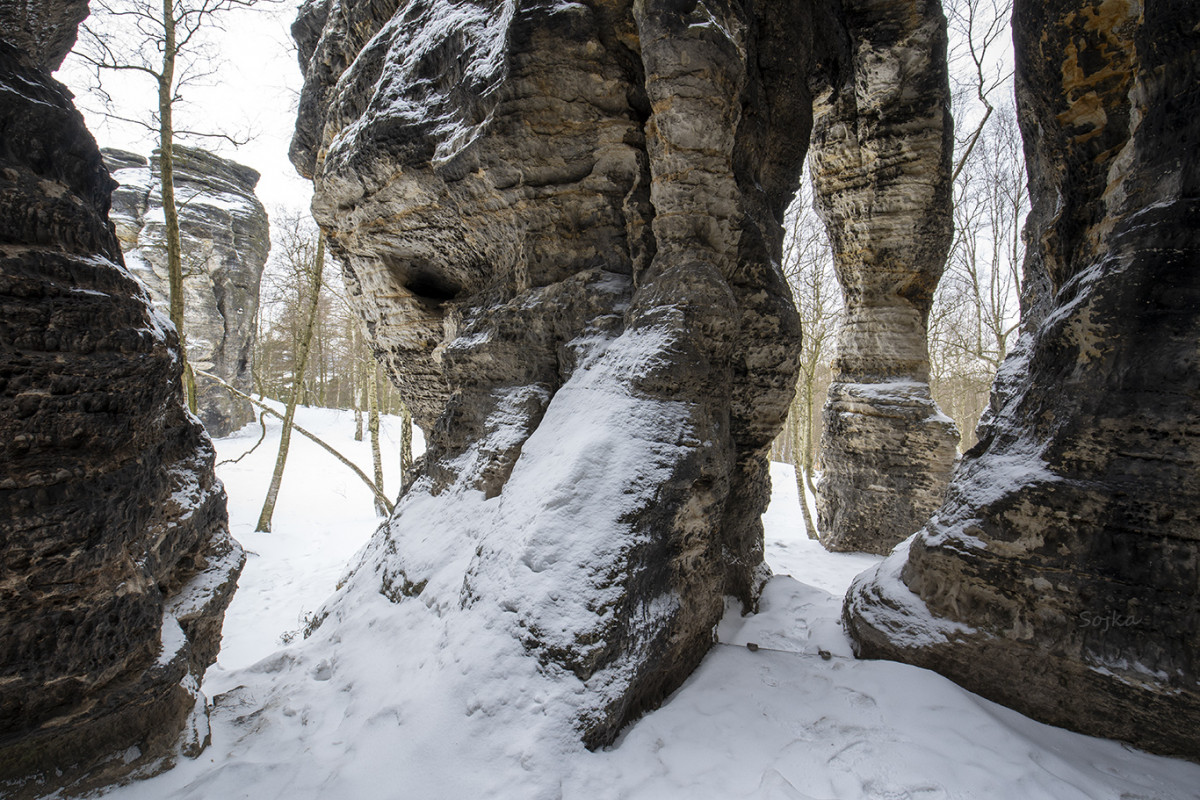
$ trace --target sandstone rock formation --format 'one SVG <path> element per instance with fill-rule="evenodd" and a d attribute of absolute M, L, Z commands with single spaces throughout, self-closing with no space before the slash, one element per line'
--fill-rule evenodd
<path fill-rule="evenodd" d="M 946 27 L 940 4 L 934 0 L 882 4 L 852 0 L 844 4 L 852 52 L 851 66 L 818 108 L 811 161 L 817 207 L 829 232 L 846 309 L 825 410 L 822 443 L 823 478 L 817 494 L 821 541 L 830 550 L 855 550 L 884 554 L 918 528 L 941 503 L 956 456 L 959 432 L 931 399 L 926 332 L 934 291 L 942 273 L 952 234 L 950 162 L 953 146 L 946 59 Z"/>
<path fill-rule="evenodd" d="M 3 32 L 3 39 L 16 49 L 10 54 L 25 66 L 44 69 L 49 73 L 57 70 L 75 43 L 78 26 L 89 15 L 88 0 L 38 0 L 38 2 L 0 2 L 0 28 Z"/>
<path fill-rule="evenodd" d="M 270 247 L 267 213 L 253 191 L 260 175 L 252 169 L 199 149 L 175 146 L 175 190 L 180 209 L 180 228 L 184 258 L 185 324 L 189 361 L 201 370 L 213 373 L 244 392 L 251 391 L 251 352 L 254 344 L 260 280 Z M 108 168 L 120 185 L 114 193 L 111 215 L 128 266 L 147 286 L 155 302 L 166 313 L 169 298 L 165 228 L 156 159 L 107 148 L 103 153 Z M 213 437 L 225 436 L 255 418 L 251 405 L 203 376 L 196 376 L 198 414 Z"/>
<path fill-rule="evenodd" d="M 1026 144 L 1033 208 L 1029 221 L 1024 334 L 1020 345 L 1001 370 L 989 419 L 948 490 L 945 504 L 910 544 L 854 583 L 846 601 L 845 617 L 861 655 L 898 659 L 937 670 L 972 690 L 1050 723 L 1128 741 L 1156 752 L 1200 758 L 1200 431 L 1200 269 L 1200 163 L 1195 146 L 1200 126 L 1200 7 L 1182 0 L 1146 4 L 1111 0 L 1017 0 L 1014 16 L 1019 117 Z"/>
<path fill-rule="evenodd" d="M 782 424 L 794 386 L 799 329 L 779 265 L 782 215 L 796 186 L 811 123 L 810 73 L 827 65 L 843 42 L 830 9 L 789 2 L 760 15 L 750 3 L 476 3 L 315 1 L 306 4 L 295 27 L 306 77 L 292 159 L 315 182 L 314 212 L 344 269 L 378 352 L 430 437 L 426 467 L 368 552 L 346 592 L 367 584 L 394 600 L 442 610 L 428 623 L 453 629 L 475 614 L 517 639 L 547 674 L 564 674 L 553 714 L 574 713 L 578 734 L 590 747 L 610 742 L 623 723 L 679 685 L 708 648 L 727 595 L 752 608 L 765 575 L 759 518 L 767 498 L 766 448 Z"/>
<path fill-rule="evenodd" d="M 214 476 L 212 444 L 181 406 L 179 365 L 173 331 L 153 309 L 144 291 L 126 269 L 107 213 L 113 184 L 67 90 L 48 76 L 65 49 L 75 32 L 78 3 L 3 4 L 0 34 L 0 412 L 0 793 L 9 798 L 33 797 L 67 784 L 81 789 L 159 765 L 179 750 L 194 754 L 206 741 L 205 699 L 197 691 L 199 677 L 216 656 L 222 617 L 244 557 L 228 534 L 223 489 Z"/>

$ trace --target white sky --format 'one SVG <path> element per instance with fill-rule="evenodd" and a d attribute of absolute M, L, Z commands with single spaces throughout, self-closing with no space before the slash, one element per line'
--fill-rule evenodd
<path fill-rule="evenodd" d="M 253 141 L 236 149 L 229 143 L 218 139 L 182 140 L 258 170 L 262 176 L 256 192 L 270 213 L 278 207 L 308 212 L 312 185 L 297 174 L 287 157 L 302 79 L 288 28 L 296 14 L 297 0 L 288 0 L 249 11 L 235 11 L 224 15 L 223 30 L 211 28 L 211 48 L 220 55 L 220 70 L 207 83 L 185 91 L 184 104 L 176 108 L 176 127 L 254 133 Z M 55 76 L 72 90 L 91 130 L 101 147 L 118 147 L 148 156 L 157 144 L 157 137 L 139 126 L 110 120 L 98 113 L 101 103 L 89 95 L 92 76 L 73 53 Z M 156 90 L 149 76 L 127 73 L 104 75 L 105 84 L 124 115 L 148 120 L 156 100 Z"/>

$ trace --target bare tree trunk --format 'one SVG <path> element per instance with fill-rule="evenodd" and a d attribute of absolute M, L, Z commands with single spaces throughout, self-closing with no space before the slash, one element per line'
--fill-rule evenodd
<path fill-rule="evenodd" d="M 390 513 L 392 509 L 391 503 L 376 485 L 356 465 L 326 442 L 297 424 L 293 423 L 292 429 L 309 439 L 329 453 L 355 473 L 374 494 L 378 502 L 382 502 Z M 284 417 L 264 403 L 237 389 L 219 377 L 201 370 L 196 370 L 198 374 L 210 379 L 224 387 L 234 395 L 248 401 L 262 410 L 264 414 L 270 415 L 282 420 Z"/>
<path fill-rule="evenodd" d="M 807 427 L 800 419 L 800 414 L 803 410 L 804 402 L 794 402 L 792 406 L 792 416 L 795 421 L 792 431 L 792 453 L 796 474 L 796 483 L 801 504 L 805 530 L 808 538 L 815 540 L 819 538 L 813 523 L 807 498 L 805 482 L 804 460 L 803 455 L 806 451 L 801 442 L 801 431 Z"/>
<path fill-rule="evenodd" d="M 805 372 L 804 380 L 803 409 L 803 432 L 804 448 L 800 460 L 805 476 L 811 476 L 814 468 L 816 432 L 814 428 L 815 394 L 815 372 L 816 364 L 812 364 L 813 369 Z"/>
<path fill-rule="evenodd" d="M 186 332 L 184 325 L 184 300 L 181 240 L 178 211 L 175 199 L 173 176 L 173 97 L 176 45 L 174 10 L 172 0 L 163 0 L 163 34 L 162 71 L 158 76 L 159 139 L 162 204 L 164 213 L 167 253 L 169 300 L 169 316 L 178 333 L 180 355 L 183 367 L 183 378 L 186 404 L 192 413 L 197 412 L 195 379 L 187 354 Z"/>
<path fill-rule="evenodd" d="M 316 330 L 316 344 L 318 359 L 318 369 L 313 378 L 316 386 L 317 405 L 323 408 L 329 407 L 329 392 L 327 364 L 327 338 L 328 322 L 318 309 L 318 322 Z"/>
<path fill-rule="evenodd" d="M 412 479 L 413 465 L 412 438 L 412 417 L 407 405 L 401 402 L 400 407 L 400 412 L 402 420 L 401 435 L 401 486 L 407 486 Z"/>
<path fill-rule="evenodd" d="M 266 394 L 264 376 L 269 368 L 268 360 L 263 343 L 263 336 L 261 306 L 255 311 L 254 323 L 255 335 L 252 352 L 252 376 L 254 391 L 262 397 Z"/>
<path fill-rule="evenodd" d="M 353 327 L 352 332 L 352 363 L 353 396 L 355 431 L 354 440 L 361 442 L 363 438 L 363 415 L 362 411 L 364 398 L 363 361 L 360 355 L 361 346 L 357 327 Z"/>
<path fill-rule="evenodd" d="M 315 263 L 312 268 L 310 301 L 305 329 L 297 357 L 298 361 L 293 379 L 294 383 L 284 418 L 280 447 L 271 482 L 256 528 L 257 532 L 270 532 L 272 518 L 279 492 L 289 447 L 294 415 L 301 388 L 315 325 L 320 294 L 324 256 L 324 236 L 319 236 Z"/>
<path fill-rule="evenodd" d="M 379 436 L 379 425 L 380 427 L 378 398 L 379 392 L 379 369 L 377 363 L 367 384 L 368 388 L 368 428 L 370 435 L 375 483 L 381 488 L 383 487 L 383 475 Z M 387 512 L 377 498 L 375 505 L 378 516 L 385 516 Z"/>

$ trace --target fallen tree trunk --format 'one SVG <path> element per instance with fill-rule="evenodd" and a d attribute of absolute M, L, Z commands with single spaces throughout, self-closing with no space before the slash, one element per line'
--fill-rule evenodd
<path fill-rule="evenodd" d="M 292 427 L 295 431 L 306 437 L 324 449 L 350 469 L 371 489 L 373 494 L 378 501 L 384 504 L 389 514 L 393 511 L 393 505 L 379 487 L 375 485 L 365 473 L 352 462 L 328 444 L 312 433 L 293 422 Z M 232 386 L 218 376 L 199 369 L 195 369 L 196 374 L 201 375 L 216 382 L 237 396 L 250 402 L 266 413 L 282 420 L 284 416 L 264 403 L 241 391 Z"/>

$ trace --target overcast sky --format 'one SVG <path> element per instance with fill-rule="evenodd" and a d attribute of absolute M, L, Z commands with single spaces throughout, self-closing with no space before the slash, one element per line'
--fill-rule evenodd
<path fill-rule="evenodd" d="M 220 70 L 203 86 L 186 90 L 185 104 L 176 111 L 176 127 L 254 133 L 253 141 L 236 149 L 225 141 L 210 139 L 185 141 L 256 169 L 262 176 L 256 192 L 270 212 L 279 206 L 298 211 L 308 211 L 312 184 L 299 177 L 286 156 L 295 120 L 296 103 L 302 80 L 289 30 L 298 2 L 287 0 L 277 5 L 231 12 L 224 16 L 224 30 L 211 29 L 211 48 L 219 54 Z M 108 120 L 98 111 L 102 105 L 88 92 L 93 78 L 73 53 L 55 76 L 76 94 L 78 104 L 99 144 L 131 150 L 148 156 L 157 144 L 157 137 L 140 126 Z M 148 76 L 130 73 L 107 73 L 106 86 L 124 115 L 149 121 L 156 100 L 156 88 Z"/>

